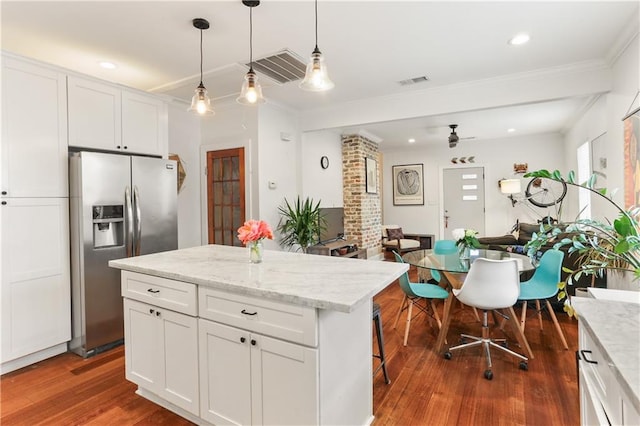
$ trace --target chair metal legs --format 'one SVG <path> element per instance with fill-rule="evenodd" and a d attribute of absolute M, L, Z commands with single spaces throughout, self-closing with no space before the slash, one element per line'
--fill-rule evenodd
<path fill-rule="evenodd" d="M 378 341 L 378 354 L 373 354 L 374 357 L 380 359 L 381 362 L 374 372 L 374 376 L 382 368 L 384 376 L 386 384 L 390 384 L 391 382 L 388 375 L 386 365 L 386 358 L 384 348 L 384 340 L 382 332 L 381 316 L 380 312 L 380 308 L 379 304 L 375 303 L 373 305 L 373 310 L 372 314 L 375 325 L 377 341 Z"/>
<path fill-rule="evenodd" d="M 521 360 L 519 367 L 524 370 L 527 370 L 528 366 L 527 364 L 528 358 L 520 354 L 513 351 L 502 345 L 497 344 L 495 340 L 491 339 L 489 336 L 488 315 L 488 311 L 482 310 L 482 337 L 478 337 L 465 334 L 461 334 L 462 339 L 468 339 L 473 341 L 465 343 L 449 348 L 444 355 L 446 359 L 451 359 L 452 355 L 451 352 L 457 350 L 482 345 L 484 349 L 487 364 L 487 368 L 484 373 L 484 377 L 489 380 L 493 378 L 491 357 L 490 352 L 490 347 L 496 348 L 508 353 L 513 356 L 517 357 Z"/>

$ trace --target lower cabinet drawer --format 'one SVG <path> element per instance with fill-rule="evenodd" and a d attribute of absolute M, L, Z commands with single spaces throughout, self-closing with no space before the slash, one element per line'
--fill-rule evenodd
<path fill-rule="evenodd" d="M 208 288 L 200 287 L 199 292 L 199 317 L 277 338 L 314 347 L 318 346 L 317 317 L 316 309 L 302 306 L 298 306 L 230 293 Z"/>
<path fill-rule="evenodd" d="M 128 298 L 136 300 L 189 315 L 197 316 L 197 286 L 194 284 L 126 271 L 122 271 L 121 288 L 122 296 Z"/>

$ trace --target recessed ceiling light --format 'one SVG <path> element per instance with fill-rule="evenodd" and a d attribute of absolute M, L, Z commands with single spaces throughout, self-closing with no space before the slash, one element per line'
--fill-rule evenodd
<path fill-rule="evenodd" d="M 417 141 L 413 138 L 409 138 L 408 141 L 408 143 L 414 143 Z"/>
<path fill-rule="evenodd" d="M 508 130 L 506 131 L 510 133 L 515 132 L 516 129 L 512 128 L 508 128 L 510 129 L 506 129 Z"/>
<path fill-rule="evenodd" d="M 528 34 L 524 33 L 520 33 L 511 38 L 508 43 L 512 45 L 521 45 L 526 43 L 530 40 L 530 36 Z"/>
<path fill-rule="evenodd" d="M 102 68 L 109 69 L 114 69 L 117 67 L 114 63 L 106 61 L 102 61 L 98 63 Z"/>

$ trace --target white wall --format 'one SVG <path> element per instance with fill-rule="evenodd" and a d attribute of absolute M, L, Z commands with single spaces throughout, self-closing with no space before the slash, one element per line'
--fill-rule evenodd
<path fill-rule="evenodd" d="M 188 104 L 176 102 L 168 105 L 168 122 L 169 152 L 180 156 L 181 161 L 186 172 L 186 176 L 181 190 L 178 195 L 178 247 L 183 248 L 201 245 L 200 188 L 199 147 L 201 142 L 200 117 L 187 111 Z"/>
<path fill-rule="evenodd" d="M 341 136 L 339 132 L 332 130 L 319 131 L 302 133 L 301 155 L 302 197 L 310 197 L 315 201 L 321 201 L 321 207 L 343 207 L 342 155 Z M 330 166 L 326 169 L 321 169 L 320 160 L 322 156 L 328 156 Z"/>
<path fill-rule="evenodd" d="M 461 142 L 456 148 L 451 149 L 446 145 L 425 148 L 388 151 L 381 147 L 384 158 L 383 167 L 383 180 L 385 189 L 383 195 L 383 223 L 399 224 L 406 232 L 434 234 L 439 238 L 439 232 L 442 215 L 440 203 L 441 179 L 441 168 L 464 167 L 451 164 L 451 158 L 475 156 L 475 166 L 485 167 L 485 202 L 486 218 L 485 223 L 486 235 L 491 236 L 505 235 L 518 218 L 521 222 L 531 222 L 540 218 L 521 204 L 512 209 L 510 200 L 500 192 L 497 181 L 503 178 L 513 178 L 522 175 L 513 175 L 513 163 L 528 163 L 529 170 L 561 168 L 564 164 L 564 154 L 562 144 L 562 136 L 558 134 L 542 134 L 482 141 Z M 424 164 L 425 206 L 394 206 L 392 198 L 392 166 L 402 164 Z M 556 216 L 553 212 L 535 208 L 543 216 L 549 214 Z M 523 180 L 523 191 L 528 180 Z"/>
<path fill-rule="evenodd" d="M 565 173 L 570 170 L 577 170 L 576 150 L 578 146 L 586 141 L 590 141 L 606 132 L 604 137 L 607 148 L 607 173 L 606 186 L 608 190 L 614 193 L 613 198 L 616 203 L 623 206 L 624 182 L 623 122 L 620 120 L 626 115 L 640 87 L 640 45 L 636 28 L 636 37 L 616 59 L 612 66 L 612 88 L 611 92 L 603 96 L 577 120 L 565 137 L 565 151 L 566 163 L 563 169 Z M 607 217 L 613 220 L 617 215 L 615 208 L 605 202 L 599 201 L 592 201 L 592 217 L 596 219 Z M 573 200 L 577 199 L 576 189 L 568 191 Z M 639 105 L 636 100 L 635 106 Z"/>
<path fill-rule="evenodd" d="M 282 205 L 285 198 L 290 202 L 294 201 L 300 192 L 299 166 L 300 162 L 300 135 L 298 129 L 297 115 L 289 110 L 273 104 L 268 104 L 260 107 L 258 121 L 259 125 L 258 130 L 257 148 L 259 161 L 259 166 L 257 187 L 259 195 L 259 208 L 257 214 L 253 219 L 265 220 L 276 230 L 280 218 L 278 207 Z M 277 241 L 278 234 L 275 241 L 265 241 L 265 248 L 270 249 L 280 248 Z M 269 187 L 269 182 L 273 183 L 276 187 Z M 285 138 L 291 138 L 288 142 Z"/>

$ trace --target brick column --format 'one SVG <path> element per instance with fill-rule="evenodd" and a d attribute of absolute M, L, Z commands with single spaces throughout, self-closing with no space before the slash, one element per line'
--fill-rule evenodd
<path fill-rule="evenodd" d="M 360 135 L 342 135 L 343 186 L 343 199 L 345 234 L 346 238 L 357 241 L 359 248 L 366 248 L 368 257 L 378 255 L 381 250 L 381 205 L 380 198 L 381 178 L 378 145 L 374 142 Z M 366 193 L 365 158 L 372 158 L 376 160 L 378 167 L 377 182 L 378 194 Z"/>

